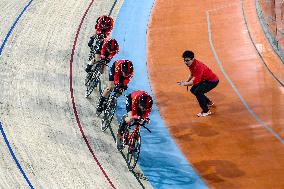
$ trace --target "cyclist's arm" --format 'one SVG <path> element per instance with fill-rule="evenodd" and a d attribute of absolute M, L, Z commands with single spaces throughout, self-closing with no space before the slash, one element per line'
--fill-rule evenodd
<path fill-rule="evenodd" d="M 148 119 L 150 114 L 152 110 L 152 107 L 151 109 L 144 112 L 142 116 L 142 117 L 144 120 Z"/>
<path fill-rule="evenodd" d="M 101 54 L 95 54 L 95 57 L 91 60 L 91 64 L 95 64 L 99 62 L 101 60 L 100 55 Z"/>

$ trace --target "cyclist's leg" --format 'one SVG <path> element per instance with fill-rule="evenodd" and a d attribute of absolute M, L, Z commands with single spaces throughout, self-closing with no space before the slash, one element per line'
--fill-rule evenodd
<path fill-rule="evenodd" d="M 90 72 L 93 65 L 97 63 L 97 61 L 101 60 L 100 59 L 100 55 L 99 54 L 95 54 L 95 57 L 90 60 L 86 66 L 85 70 L 86 72 Z"/>
<path fill-rule="evenodd" d="M 128 114 L 127 114 L 123 116 L 121 122 L 120 122 L 117 134 L 117 147 L 120 151 L 122 149 L 124 144 L 123 143 L 123 135 L 125 132 L 128 126 L 128 124 L 125 119 L 127 116 L 128 118 Z"/>
<path fill-rule="evenodd" d="M 129 114 L 133 113 L 131 111 L 129 112 L 125 115 L 123 117 L 121 121 L 119 126 L 118 133 L 122 136 L 126 130 L 130 122 L 128 122 L 129 118 Z"/>
<path fill-rule="evenodd" d="M 102 96 L 100 98 L 99 103 L 97 108 L 97 112 L 99 112 L 99 113 L 103 111 L 105 109 L 105 105 L 108 98 L 110 94 L 114 87 L 114 85 L 113 81 L 109 81 L 107 88 L 103 91 Z"/>

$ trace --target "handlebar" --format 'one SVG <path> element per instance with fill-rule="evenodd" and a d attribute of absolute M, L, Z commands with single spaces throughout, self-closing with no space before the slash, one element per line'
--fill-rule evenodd
<path fill-rule="evenodd" d="M 127 88 L 127 86 L 120 85 L 116 85 L 114 89 L 113 90 L 114 93 L 117 94 L 122 95 L 122 94 Z"/>
<path fill-rule="evenodd" d="M 151 130 L 144 125 L 150 120 L 137 119 L 135 119 L 131 125 L 130 126 L 130 127 L 136 125 L 144 127 L 147 131 L 151 133 Z M 143 120 L 143 123 L 140 123 L 140 121 L 142 121 Z"/>
<path fill-rule="evenodd" d="M 97 64 L 102 64 L 106 66 L 108 66 L 107 62 L 106 64 L 107 60 L 103 59 L 102 59 L 98 61 L 97 60 Z"/>

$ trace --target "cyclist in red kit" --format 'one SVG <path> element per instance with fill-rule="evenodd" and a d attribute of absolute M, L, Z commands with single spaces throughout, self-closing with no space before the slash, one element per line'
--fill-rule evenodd
<path fill-rule="evenodd" d="M 111 92 L 114 88 L 114 87 L 118 86 L 120 89 L 121 95 L 125 89 L 126 90 L 127 90 L 127 86 L 134 74 L 133 65 L 133 63 L 129 60 L 118 60 L 114 62 L 110 70 L 109 75 L 109 82 L 107 87 L 102 94 L 101 98 L 100 99 L 99 104 L 97 108 L 97 114 L 100 114 L 105 108 L 104 106 Z"/>
<path fill-rule="evenodd" d="M 109 39 L 105 39 L 103 43 L 102 47 L 98 54 L 95 54 L 95 57 L 88 63 L 86 68 L 85 70 L 86 72 L 90 72 L 93 65 L 101 61 L 104 61 L 107 65 L 111 60 L 119 51 L 119 46 L 116 40 L 111 38 Z M 105 66 L 104 65 L 101 71 L 103 74 L 104 68 Z"/>
<path fill-rule="evenodd" d="M 187 81 L 184 81 L 178 82 L 178 85 L 185 86 L 192 86 L 190 92 L 195 95 L 198 101 L 201 108 L 202 108 L 202 112 L 198 113 L 196 116 L 201 117 L 207 116 L 213 113 L 209 110 L 209 107 L 213 106 L 215 104 L 204 94 L 210 91 L 217 86 L 219 82 L 219 78 L 211 71 L 211 69 L 201 62 L 199 60 L 195 59 L 194 54 L 192 51 L 185 51 L 182 56 L 184 58 L 184 62 L 189 69 L 190 73 Z"/>
<path fill-rule="evenodd" d="M 145 121 L 149 122 L 149 116 L 152 110 L 153 102 L 152 98 L 151 96 L 147 94 L 147 92 L 141 90 L 137 90 L 128 95 L 126 101 L 126 105 L 127 115 L 124 116 L 122 122 L 121 122 L 119 127 L 118 132 L 117 144 L 118 148 L 121 148 L 122 142 L 122 135 L 133 120 L 136 119 L 140 120 L 141 123 Z"/>
<path fill-rule="evenodd" d="M 109 38 L 111 32 L 113 28 L 114 23 L 113 19 L 109 16 L 103 15 L 104 16 L 100 16 L 96 21 L 95 29 L 95 33 L 92 37 L 91 35 L 88 45 L 90 47 L 91 51 L 89 57 L 89 61 L 91 61 L 92 60 L 94 55 L 96 54 L 100 54 L 100 51 L 102 47 L 104 39 Z"/>

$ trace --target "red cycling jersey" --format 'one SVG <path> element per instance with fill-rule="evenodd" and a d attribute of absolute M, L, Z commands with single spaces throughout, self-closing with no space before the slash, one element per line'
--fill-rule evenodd
<path fill-rule="evenodd" d="M 101 27 L 101 19 L 105 16 L 100 16 L 97 21 L 97 22 L 96 26 L 95 24 L 96 34 L 100 35 L 98 34 L 104 34 L 106 36 L 110 35 L 111 31 L 112 31 L 113 27 L 114 24 L 112 19 L 110 19 L 110 23 L 109 27 L 105 29 Z"/>
<path fill-rule="evenodd" d="M 123 84 L 125 86 L 127 86 L 134 74 L 134 72 L 131 73 L 128 77 L 124 77 L 122 72 L 121 65 L 126 61 L 124 60 L 117 60 L 116 62 L 115 60 L 113 67 L 114 65 L 114 69 L 112 70 L 113 74 L 112 72 L 114 79 L 114 85 Z"/>
<path fill-rule="evenodd" d="M 193 77 L 195 77 L 193 81 L 194 86 L 195 85 L 201 82 L 206 80 L 207 81 L 218 81 L 219 79 L 216 74 L 213 73 L 210 68 L 209 68 L 204 64 L 198 60 L 194 59 L 193 63 L 189 66 L 189 69 Z"/>
<path fill-rule="evenodd" d="M 117 48 L 114 52 L 109 53 L 109 52 L 106 47 L 107 45 L 107 43 L 108 39 L 105 39 L 103 44 L 102 47 L 102 48 L 100 52 L 100 58 L 103 59 L 108 58 L 110 61 L 119 51 L 119 44 Z"/>
<path fill-rule="evenodd" d="M 137 116 L 141 116 L 144 118 L 142 119 L 147 119 L 149 116 L 152 110 L 152 108 L 150 108 L 150 109 L 143 112 L 142 113 L 140 109 L 139 108 L 139 99 L 142 94 L 144 94 L 148 95 L 147 92 L 140 90 L 138 90 L 131 93 L 131 106 L 132 116 L 136 117 Z"/>

